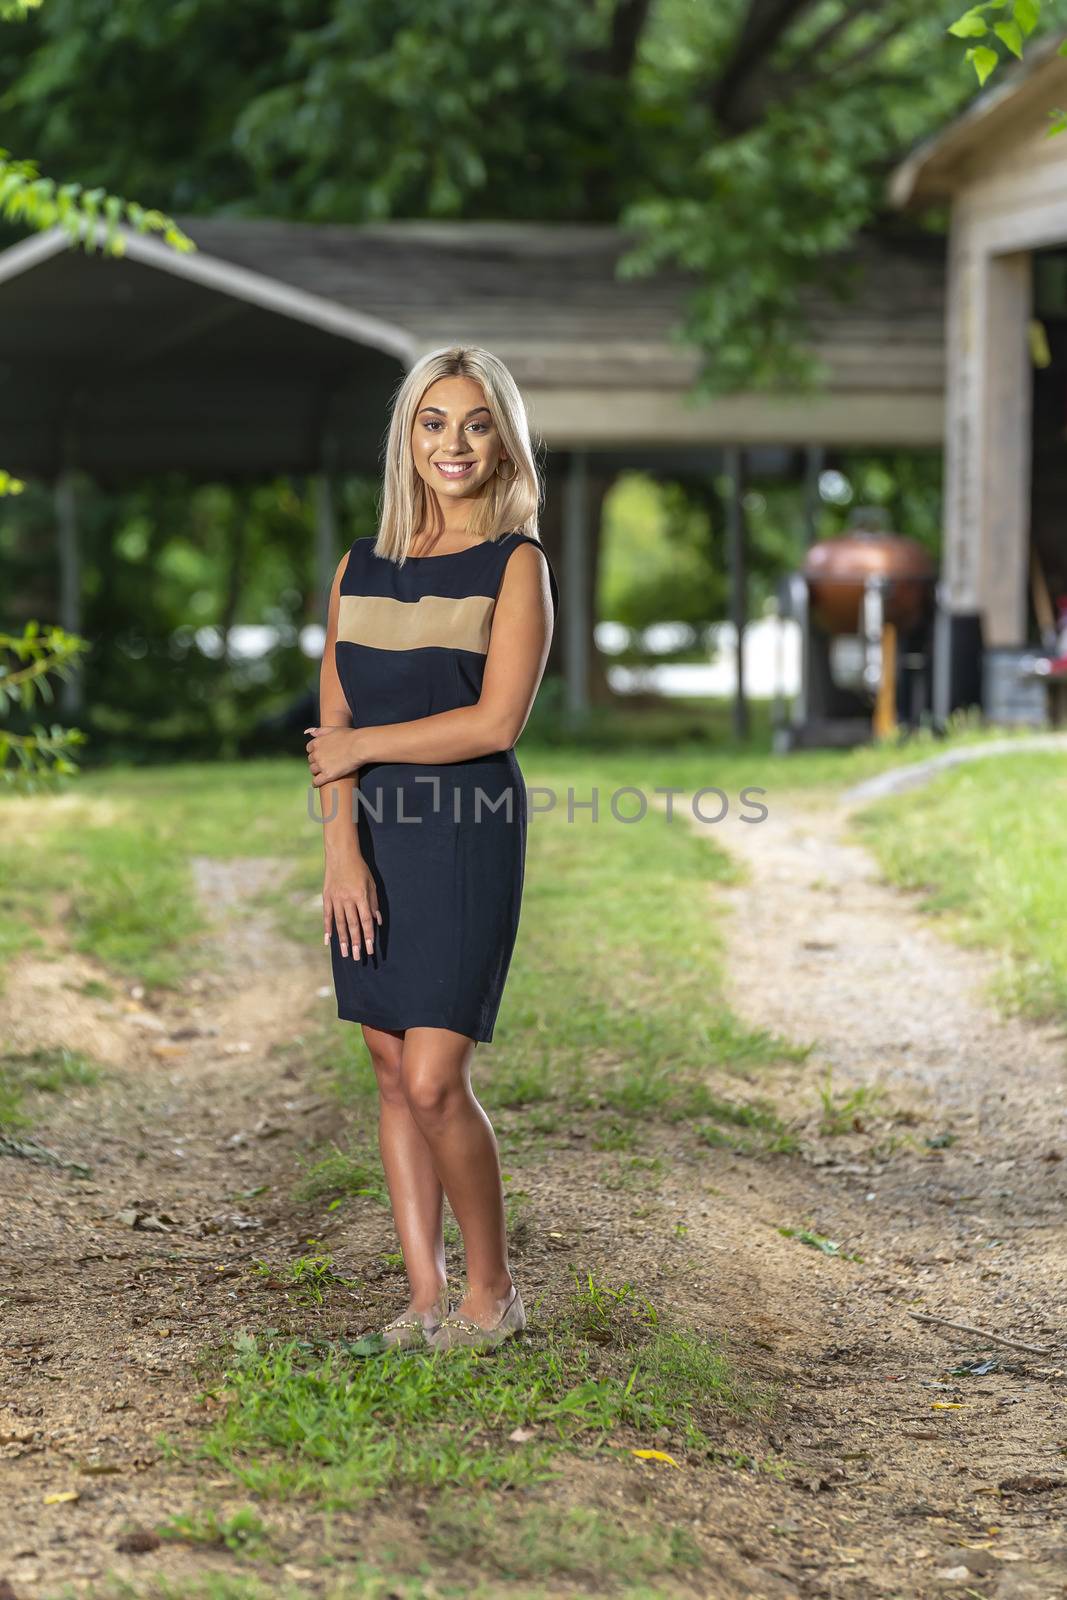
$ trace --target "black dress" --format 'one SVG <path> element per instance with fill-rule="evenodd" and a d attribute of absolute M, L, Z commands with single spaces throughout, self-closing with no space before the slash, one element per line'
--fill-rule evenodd
<path fill-rule="evenodd" d="M 453 1030 L 490 1043 L 518 929 L 525 863 L 528 806 L 525 784 L 513 747 L 469 760 L 437 765 L 373 762 L 361 768 L 353 797 L 361 851 L 375 879 L 383 923 L 374 925 L 374 951 L 342 957 L 336 928 L 330 939 L 338 1018 L 390 1030 L 429 1025 Z M 495 606 L 509 556 L 524 541 L 540 548 L 548 565 L 554 620 L 560 603 L 555 573 L 540 541 L 514 531 L 456 553 L 408 558 L 404 566 L 374 553 L 374 537 L 355 540 L 341 580 L 336 650 L 337 673 L 356 726 L 376 726 L 421 718 L 478 702 Z"/>

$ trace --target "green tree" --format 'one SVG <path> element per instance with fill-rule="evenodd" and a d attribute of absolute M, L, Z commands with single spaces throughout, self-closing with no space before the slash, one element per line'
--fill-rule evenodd
<path fill-rule="evenodd" d="M 886 0 L 874 8 L 843 0 L 725 0 L 713 6 L 675 0 L 471 0 L 446 18 L 430 0 L 241 0 L 181 0 L 51 0 L 2 42 L 6 125 L 53 170 L 75 168 L 90 185 L 119 192 L 152 192 L 176 214 L 266 215 L 324 222 L 359 222 L 401 217 L 618 221 L 634 238 L 621 270 L 636 275 L 675 265 L 699 274 L 680 334 L 702 353 L 701 392 L 818 384 L 822 372 L 805 352 L 804 290 L 814 282 L 850 292 L 855 280 L 833 260 L 861 229 L 903 225 L 885 211 L 884 179 L 904 148 L 961 107 L 974 89 L 944 22 L 927 0 Z M 137 129 L 137 139 L 115 139 L 115 127 Z"/>

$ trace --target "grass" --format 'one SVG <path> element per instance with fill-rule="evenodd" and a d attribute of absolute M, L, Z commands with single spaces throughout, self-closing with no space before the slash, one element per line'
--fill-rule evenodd
<path fill-rule="evenodd" d="M 534 1504 L 521 1510 L 500 1504 L 496 1497 L 480 1496 L 469 1499 L 450 1495 L 439 1500 L 430 1513 L 426 1542 L 433 1556 L 457 1563 L 476 1563 L 479 1568 L 509 1582 L 553 1576 L 597 1581 L 598 1585 L 699 1568 L 705 1558 L 700 1548 L 687 1529 L 654 1527 L 649 1529 L 632 1528 L 622 1519 L 591 1507 Z"/>
<path fill-rule="evenodd" d="M 251 1572 L 219 1570 L 192 1578 L 187 1574 L 172 1580 L 163 1574 L 143 1576 L 134 1583 L 115 1574 L 100 1582 L 74 1588 L 69 1583 L 41 1600 L 500 1600 L 499 1577 L 481 1581 L 469 1573 L 451 1582 L 442 1579 L 440 1569 L 424 1561 L 422 1575 L 411 1577 L 398 1576 L 389 1551 L 387 1566 L 364 1560 L 351 1564 L 344 1576 L 309 1590 L 304 1584 L 272 1572 L 265 1580 Z M 603 1528 L 618 1528 L 618 1566 L 638 1547 L 643 1550 L 643 1558 L 634 1558 L 637 1570 L 649 1565 L 649 1555 L 655 1548 L 648 1539 L 640 1540 L 623 1524 L 602 1518 Z M 628 1600 L 665 1600 L 662 1585 L 648 1585 L 628 1572 L 618 1583 Z M 509 1587 L 509 1600 L 559 1600 L 559 1586 L 536 1584 Z M 687 1555 L 677 1565 L 690 1565 Z"/>
<path fill-rule="evenodd" d="M 185 1513 L 175 1515 L 155 1530 L 163 1540 L 229 1549 L 233 1553 L 264 1554 L 269 1544 L 269 1530 L 255 1510 L 250 1507 L 245 1507 L 228 1516 L 222 1517 L 214 1509 L 203 1513 Z"/>
<path fill-rule="evenodd" d="M 711 1429 L 722 1414 L 766 1418 L 776 1407 L 776 1391 L 753 1386 L 739 1376 L 723 1343 L 669 1324 L 629 1283 L 615 1288 L 576 1274 L 573 1293 L 544 1336 L 504 1345 L 488 1358 L 475 1351 L 433 1352 L 388 1350 L 373 1360 L 353 1360 L 344 1341 L 280 1339 L 244 1331 L 214 1360 L 218 1368 L 210 1395 L 225 1402 L 225 1414 L 208 1428 L 195 1452 L 232 1474 L 237 1484 L 262 1501 L 299 1501 L 311 1510 L 349 1510 L 411 1490 L 472 1494 L 545 1485 L 554 1479 L 561 1454 L 627 1456 L 666 1429 L 696 1461 L 719 1459 Z"/>
<path fill-rule="evenodd" d="M 52 1047 L 16 1054 L 0 1054 L 0 1128 L 11 1130 L 30 1126 L 33 1120 L 24 1110 L 25 1095 L 31 1093 L 61 1094 L 66 1088 L 92 1085 L 98 1082 L 101 1075 L 99 1067 L 83 1054 L 63 1047 Z"/>
<path fill-rule="evenodd" d="M 828 1069 L 823 1083 L 819 1089 L 821 1112 L 819 1132 L 825 1136 L 832 1137 L 865 1130 L 866 1120 L 883 1112 L 886 1104 L 885 1089 L 880 1083 L 862 1084 L 849 1091 L 834 1091 L 832 1085 L 832 1071 Z"/>
<path fill-rule="evenodd" d="M 1062 1021 L 1067 1015 L 1067 945 L 1062 937 L 1064 885 L 1067 881 L 1067 757 L 1053 752 L 988 757 L 971 767 L 960 767 L 940 775 L 925 788 L 871 805 L 852 819 L 857 836 L 871 848 L 889 880 L 920 895 L 920 906 L 960 942 L 998 952 L 1003 961 L 993 985 L 994 998 L 1005 1008 L 1039 1021 Z"/>
<path fill-rule="evenodd" d="M 332 1254 L 320 1249 L 314 1254 L 296 1258 L 281 1268 L 276 1268 L 261 1258 L 255 1258 L 252 1263 L 252 1271 L 286 1289 L 287 1297 L 294 1304 L 322 1306 L 330 1290 L 336 1287 L 349 1287 L 352 1282 L 334 1271 Z M 314 1246 L 319 1241 L 309 1240 Z"/>
<path fill-rule="evenodd" d="M 555 1577 L 631 1580 L 699 1566 L 703 1557 L 698 1545 L 686 1529 L 634 1529 L 622 1518 L 588 1506 L 535 1503 L 516 1508 L 486 1494 L 469 1496 L 447 1491 L 428 1510 L 423 1547 L 436 1568 L 443 1561 L 461 1567 L 475 1564 L 480 1571 L 511 1581 Z M 216 1512 L 176 1515 L 156 1530 L 165 1541 L 226 1550 L 237 1556 L 270 1557 L 272 1550 L 271 1530 L 252 1507 L 246 1506 L 223 1518 Z M 400 1552 L 389 1552 L 392 1577 L 412 1562 Z"/>
<path fill-rule="evenodd" d="M 358 1151 L 344 1150 L 334 1144 L 327 1154 L 308 1164 L 292 1188 L 292 1198 L 298 1202 L 312 1204 L 328 1200 L 327 1209 L 335 1209 L 339 1201 L 349 1196 L 367 1196 L 380 1206 L 388 1206 L 388 1195 L 379 1159 Z"/>
<path fill-rule="evenodd" d="M 777 1231 L 783 1236 L 794 1239 L 817 1250 L 823 1254 L 862 1263 L 863 1258 L 857 1254 L 844 1251 L 840 1243 L 820 1234 L 810 1224 L 802 1228 L 787 1226 L 779 1226 Z"/>

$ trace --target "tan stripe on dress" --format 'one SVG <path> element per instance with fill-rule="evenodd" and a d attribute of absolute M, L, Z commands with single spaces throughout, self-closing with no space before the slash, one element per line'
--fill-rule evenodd
<path fill-rule="evenodd" d="M 437 596 L 424 596 L 414 603 L 383 596 L 341 595 L 339 601 L 337 642 L 348 642 L 381 649 L 400 650 L 427 647 L 455 648 L 485 654 L 488 650 L 495 597 L 475 595 L 456 599 Z"/>

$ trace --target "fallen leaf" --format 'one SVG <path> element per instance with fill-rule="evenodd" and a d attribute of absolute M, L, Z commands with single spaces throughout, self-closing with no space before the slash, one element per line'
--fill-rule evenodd
<path fill-rule="evenodd" d="M 508 1435 L 509 1440 L 513 1442 L 525 1442 L 537 1436 L 537 1430 L 534 1428 L 523 1427 L 519 1426 Z"/>
<path fill-rule="evenodd" d="M 77 1501 L 80 1497 L 80 1492 L 76 1490 L 69 1490 L 48 1494 L 43 1497 L 43 1504 L 56 1504 L 66 1502 Z"/>
<path fill-rule="evenodd" d="M 633 1449 L 630 1453 L 640 1459 L 666 1462 L 676 1467 L 680 1464 L 669 1454 L 661 1451 L 646 1449 Z"/>
<path fill-rule="evenodd" d="M 344 1354 L 359 1358 L 364 1358 L 382 1354 L 389 1348 L 380 1332 L 374 1332 L 353 1341 L 343 1341 L 341 1347 Z"/>
<path fill-rule="evenodd" d="M 964 1409 L 963 1404 L 958 1402 L 935 1401 L 931 1403 L 931 1409 Z"/>

